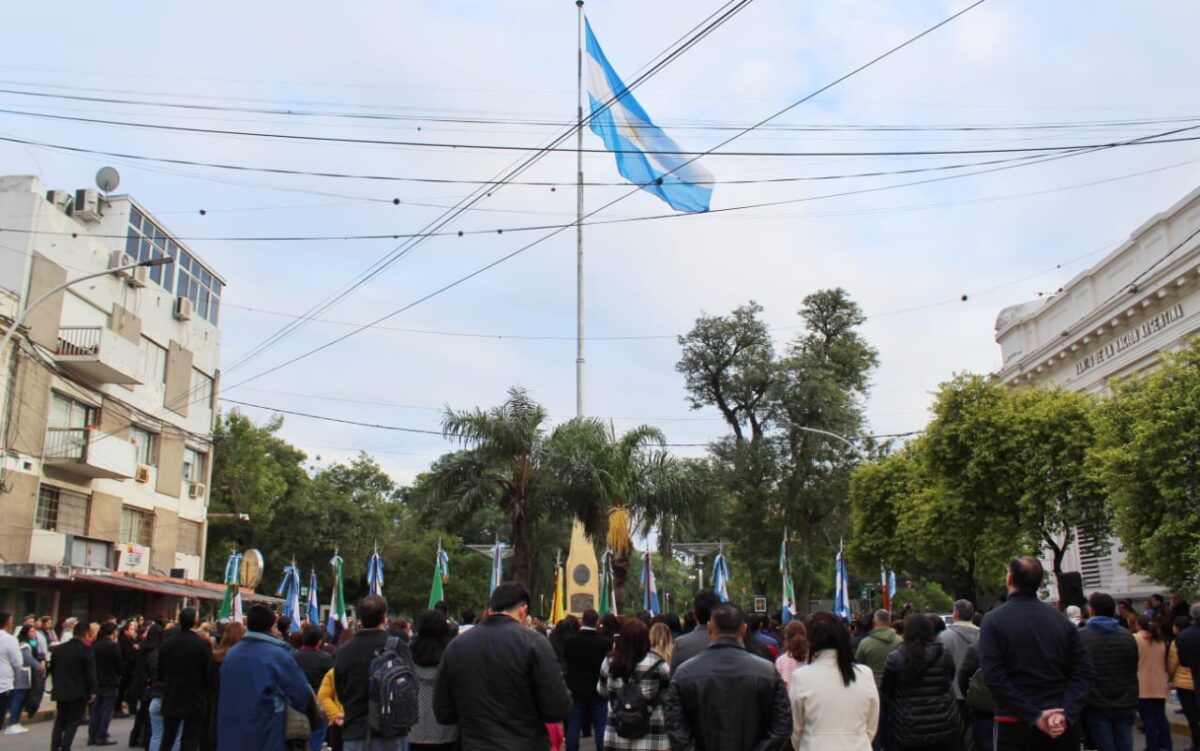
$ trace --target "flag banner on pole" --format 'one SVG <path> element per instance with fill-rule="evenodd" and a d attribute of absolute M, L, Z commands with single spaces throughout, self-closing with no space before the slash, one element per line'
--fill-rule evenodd
<path fill-rule="evenodd" d="M 448 570 L 449 560 L 448 554 L 442 547 L 441 542 L 439 542 L 435 560 L 435 566 L 428 605 L 428 609 L 432 610 L 438 602 L 444 600 L 444 585 L 448 580 L 449 574 Z"/>
<path fill-rule="evenodd" d="M 331 591 L 331 598 L 326 630 L 330 643 L 336 643 L 339 633 L 349 626 L 344 599 L 343 560 L 336 552 L 330 562 L 332 569 L 333 581 Z"/>
<path fill-rule="evenodd" d="M 588 68 L 588 89 L 591 115 L 590 128 L 615 155 L 618 170 L 624 178 L 658 197 L 679 212 L 704 212 L 709 210 L 714 179 L 712 174 L 690 155 L 681 154 L 681 147 L 652 122 L 648 115 L 611 66 L 587 22 L 586 31 L 586 57 Z"/>
<path fill-rule="evenodd" d="M 897 591 L 895 571 L 889 571 L 887 588 L 889 593 L 889 600 L 895 597 Z"/>
<path fill-rule="evenodd" d="M 317 576 L 314 569 L 310 569 L 310 581 L 307 601 L 306 616 L 309 623 L 313 624 L 317 624 L 319 620 L 318 587 Z"/>
<path fill-rule="evenodd" d="M 851 615 L 849 600 L 849 591 L 848 576 L 841 546 L 839 547 L 835 562 L 836 569 L 835 574 L 835 605 L 834 610 L 835 614 L 842 618 L 849 619 Z"/>
<path fill-rule="evenodd" d="M 228 559 L 224 577 L 226 588 L 219 613 L 219 621 L 242 621 L 242 606 L 239 583 L 242 554 L 234 551 Z"/>
<path fill-rule="evenodd" d="M 370 593 L 374 595 L 382 595 L 382 588 L 384 581 L 383 565 L 376 546 L 368 563 L 367 582 Z"/>
<path fill-rule="evenodd" d="M 779 565 L 782 582 L 781 620 L 785 625 L 792 619 L 794 612 L 794 589 L 790 566 L 790 553 L 785 530 L 781 544 Z"/>
<path fill-rule="evenodd" d="M 647 611 L 652 615 L 657 615 L 661 612 L 655 578 L 652 565 L 652 555 L 650 551 L 646 551 L 643 555 L 641 582 L 643 589 L 643 609 Z"/>
<path fill-rule="evenodd" d="M 614 579 L 612 568 L 611 554 L 610 550 L 605 550 L 600 560 L 601 574 L 601 583 L 598 612 L 601 616 L 608 613 L 617 614 L 615 595 L 613 584 Z"/>
<path fill-rule="evenodd" d="M 553 589 L 552 604 L 550 616 L 550 623 L 555 626 L 561 621 L 566 618 L 566 612 L 563 591 L 563 569 L 556 559 L 555 571 L 553 581 Z"/>
<path fill-rule="evenodd" d="M 283 596 L 285 600 L 283 614 L 288 616 L 291 621 L 289 625 L 289 633 L 300 630 L 301 626 L 300 603 L 300 573 L 293 560 L 292 564 L 283 568 L 283 578 L 275 596 Z"/>
<path fill-rule="evenodd" d="M 889 585 L 889 572 L 881 561 L 881 583 L 882 609 L 891 611 L 891 593 Z"/>
<path fill-rule="evenodd" d="M 490 575 L 490 581 L 489 596 L 503 580 L 503 544 L 497 539 L 492 549 L 492 559 Z"/>
<path fill-rule="evenodd" d="M 712 583 L 714 589 L 722 602 L 728 602 L 728 581 L 730 577 L 730 570 L 726 559 L 722 552 L 718 552 L 713 563 Z"/>

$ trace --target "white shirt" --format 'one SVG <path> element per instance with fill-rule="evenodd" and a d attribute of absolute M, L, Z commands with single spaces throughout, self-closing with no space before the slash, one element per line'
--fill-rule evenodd
<path fill-rule="evenodd" d="M 0 693 L 8 692 L 13 690 L 16 671 L 23 667 L 24 661 L 16 637 L 6 631 L 0 630 Z"/>
<path fill-rule="evenodd" d="M 871 668 L 860 664 L 854 664 L 855 680 L 848 686 L 844 685 L 834 650 L 828 649 L 817 653 L 812 663 L 796 670 L 792 678 L 790 692 L 793 720 L 792 744 L 795 751 L 870 751 L 879 720 L 880 701 Z"/>

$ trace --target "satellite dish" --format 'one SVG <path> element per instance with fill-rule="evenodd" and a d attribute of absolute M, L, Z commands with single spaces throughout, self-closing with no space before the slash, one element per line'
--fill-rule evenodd
<path fill-rule="evenodd" d="M 264 562 L 261 552 L 256 549 L 248 549 L 243 554 L 240 571 L 240 586 L 249 589 L 255 589 L 261 581 L 264 567 Z"/>
<path fill-rule="evenodd" d="M 118 172 L 114 167 L 106 166 L 100 169 L 96 175 L 96 183 L 101 192 L 106 193 L 110 193 L 118 187 L 120 182 L 120 176 Z"/>

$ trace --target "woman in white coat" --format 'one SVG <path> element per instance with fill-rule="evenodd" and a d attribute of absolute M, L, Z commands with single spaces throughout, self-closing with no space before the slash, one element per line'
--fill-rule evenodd
<path fill-rule="evenodd" d="M 871 751 L 873 738 L 878 727 L 880 703 L 872 672 L 868 666 L 854 664 L 849 633 L 845 625 L 831 613 L 817 613 L 808 624 L 809 664 L 799 668 L 793 674 L 790 691 L 793 722 L 792 745 L 796 751 Z"/>

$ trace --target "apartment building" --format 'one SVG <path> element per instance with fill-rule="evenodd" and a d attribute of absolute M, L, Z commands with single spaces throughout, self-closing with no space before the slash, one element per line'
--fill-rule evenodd
<path fill-rule="evenodd" d="M 1187 337 L 1200 333 L 1200 187 L 1135 230 L 1128 240 L 1092 267 L 1082 272 L 1051 296 L 1003 309 L 996 320 L 996 340 L 1002 349 L 1003 364 L 996 377 L 1013 388 L 1031 385 L 1057 386 L 1076 391 L 1103 393 L 1112 379 L 1133 375 L 1155 367 L 1159 352 L 1180 347 Z M 1080 573 L 1084 591 L 1102 590 L 1120 597 L 1141 598 L 1162 589 L 1125 569 L 1123 552 L 1116 540 L 1084 539 L 1067 550 L 1063 570 Z"/>
<path fill-rule="evenodd" d="M 221 339 L 219 325 L 225 280 L 130 195 L 104 196 L 93 190 L 52 190 L 34 176 L 0 176 L 0 332 L 6 331 L 28 305 L 24 321 L 1 356 L 3 390 L 0 480 L 0 608 L 18 612 L 89 618 L 170 612 L 185 600 L 220 599 L 221 585 L 203 583 L 206 520 Z M 168 257 L 173 263 L 124 271 L 109 271 L 141 261 Z M 65 282 L 66 287 L 38 303 L 38 298 Z"/>

